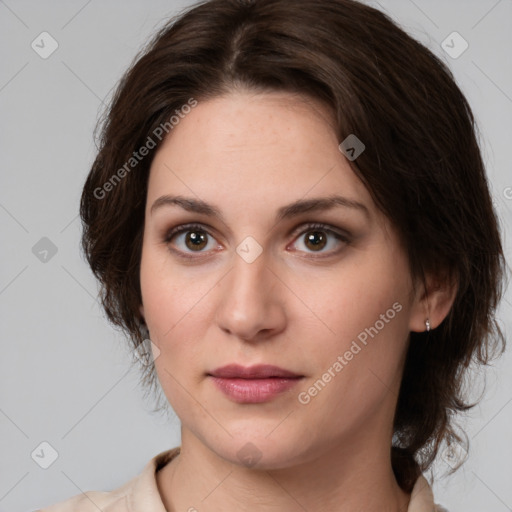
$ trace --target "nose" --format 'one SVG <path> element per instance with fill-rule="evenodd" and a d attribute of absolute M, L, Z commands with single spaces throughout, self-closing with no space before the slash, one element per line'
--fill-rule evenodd
<path fill-rule="evenodd" d="M 219 327 L 225 332 L 242 340 L 252 342 L 265 340 L 284 330 L 286 325 L 285 286 L 280 279 L 278 273 L 269 267 L 264 251 L 256 260 L 249 263 L 235 253 L 233 267 L 219 284 L 220 292 L 216 314 L 216 320 Z"/>

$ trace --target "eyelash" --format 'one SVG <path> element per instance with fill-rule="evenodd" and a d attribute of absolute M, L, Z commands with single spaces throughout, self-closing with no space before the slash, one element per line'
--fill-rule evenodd
<path fill-rule="evenodd" d="M 333 229 L 330 225 L 319 223 L 310 223 L 300 227 L 302 231 L 295 230 L 293 234 L 295 240 L 296 239 L 303 235 L 313 230 L 322 231 L 334 235 L 334 238 L 346 244 L 350 244 L 350 238 L 346 235 L 344 235 Z M 174 228 L 169 231 L 164 238 L 164 242 L 169 245 L 173 238 L 183 233 L 198 231 L 205 233 L 210 237 L 214 238 L 204 226 L 200 224 L 186 224 Z M 201 258 L 204 255 L 194 256 L 190 256 L 178 250 L 168 249 L 172 252 L 177 254 L 181 257 L 189 260 Z M 317 256 L 313 254 L 312 258 L 323 258 L 335 255 L 339 252 L 339 250 L 330 252 L 325 256 Z M 202 254 L 199 251 L 198 254 Z"/>

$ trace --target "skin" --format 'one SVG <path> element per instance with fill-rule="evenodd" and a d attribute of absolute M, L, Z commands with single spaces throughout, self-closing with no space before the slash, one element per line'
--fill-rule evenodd
<path fill-rule="evenodd" d="M 182 422 L 182 453 L 157 473 L 157 483 L 167 511 L 298 511 L 406 511 L 411 497 L 399 488 L 392 471 L 390 457 L 393 417 L 410 331 L 424 331 L 427 317 L 434 329 L 449 312 L 455 293 L 428 275 L 427 288 L 413 288 L 407 259 L 394 228 L 377 208 L 339 149 L 329 110 L 313 100 L 283 92 L 257 93 L 239 90 L 198 104 L 172 131 L 154 157 L 150 171 L 140 276 L 143 302 L 141 308 L 153 342 L 161 351 L 154 364 L 166 397 Z M 229 363 L 276 365 L 304 376 L 292 389 L 263 404 L 236 404 L 214 386 L 207 372 Z M 298 394 L 308 390 L 348 349 L 361 332 L 374 325 L 397 302 L 402 308 L 307 404 L 299 403 Z M 342 207 L 320 212 L 309 212 L 275 223 L 276 209 L 298 200 L 329 196 L 335 194 L 363 203 L 369 212 Z M 170 204 L 150 212 L 154 201 L 167 193 L 210 202 L 222 212 L 223 221 Z M 165 241 L 171 228 L 189 223 L 200 223 L 207 239 L 199 251 L 183 233 Z M 263 252 L 250 264 L 235 251 L 248 235 L 255 239 Z M 254 466 L 246 466 L 236 453 L 249 442 L 260 458 Z M 312 221 L 349 234 L 348 242 L 339 240 L 329 231 L 304 227 Z M 327 242 L 325 246 L 307 243 L 310 232 L 320 231 Z"/>

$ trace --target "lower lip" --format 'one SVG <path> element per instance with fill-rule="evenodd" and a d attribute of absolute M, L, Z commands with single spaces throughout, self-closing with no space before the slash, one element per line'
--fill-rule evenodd
<path fill-rule="evenodd" d="M 268 401 L 280 394 L 291 389 L 302 378 L 276 378 L 249 379 L 235 378 L 221 378 L 211 376 L 212 380 L 219 389 L 232 400 L 239 403 L 260 403 Z"/>

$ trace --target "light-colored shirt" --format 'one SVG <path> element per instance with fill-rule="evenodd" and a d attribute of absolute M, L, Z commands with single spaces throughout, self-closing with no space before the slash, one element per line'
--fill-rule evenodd
<path fill-rule="evenodd" d="M 157 454 L 147 463 L 142 472 L 117 489 L 109 492 L 89 491 L 75 496 L 69 499 L 43 509 L 36 512 L 96 512 L 100 511 L 105 512 L 167 512 L 163 504 L 157 485 L 156 472 L 163 467 L 179 454 L 180 446 Z M 407 512 L 448 512 L 443 508 L 434 503 L 432 489 L 424 476 L 420 476 L 417 480 L 411 494 L 411 498 Z"/>

